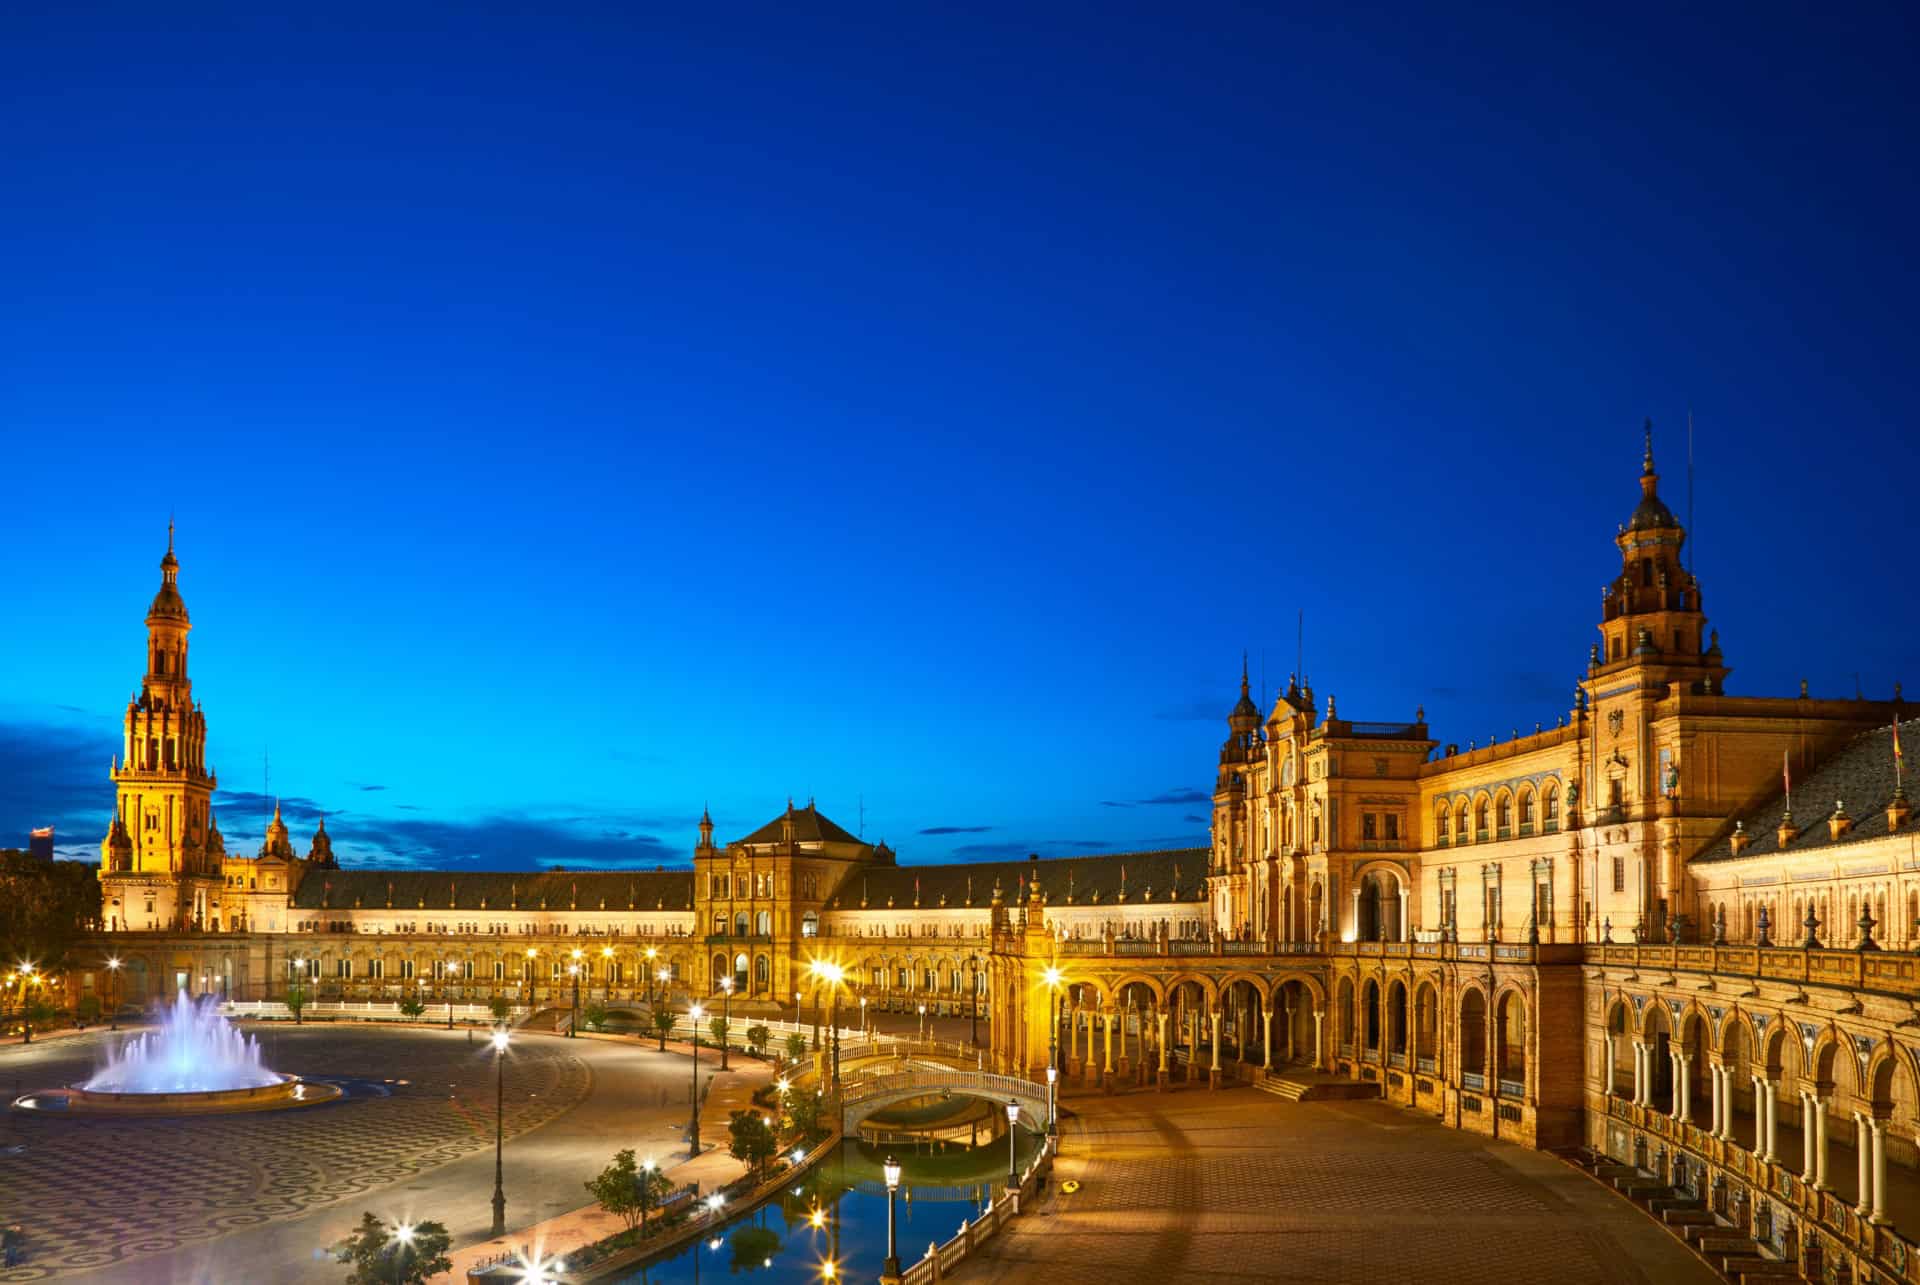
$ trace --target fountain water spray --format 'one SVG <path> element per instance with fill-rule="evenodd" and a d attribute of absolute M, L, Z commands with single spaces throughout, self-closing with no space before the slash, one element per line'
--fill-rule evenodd
<path fill-rule="evenodd" d="M 160 1028 L 124 1044 L 110 1056 L 107 1066 L 79 1087 L 92 1092 L 123 1093 L 165 1093 L 204 1092 L 265 1087 L 281 1083 L 286 1078 L 263 1067 L 258 1041 L 236 1029 L 219 1011 L 218 1001 L 210 997 L 197 1003 L 182 989 L 160 1016 Z"/>

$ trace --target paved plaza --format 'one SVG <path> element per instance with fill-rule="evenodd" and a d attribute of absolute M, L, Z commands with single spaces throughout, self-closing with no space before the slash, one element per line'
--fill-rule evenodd
<path fill-rule="evenodd" d="M 397 1218 L 435 1218 L 447 1224 L 458 1245 L 485 1238 L 493 1180 L 494 1066 L 483 1035 L 420 1029 L 391 1030 L 310 1025 L 262 1032 L 266 1063 L 278 1070 L 351 1080 L 354 1095 L 341 1103 L 293 1111 L 181 1119 L 55 1119 L 10 1112 L 0 1139 L 0 1221 L 22 1223 L 28 1238 L 27 1262 L 0 1275 L 7 1284 L 61 1278 L 103 1282 L 338 1281 L 342 1270 L 323 1255 L 367 1210 Z M 581 1184 L 625 1145 L 664 1155 L 682 1147 L 691 1077 L 687 1058 L 634 1043 L 528 1035 L 515 1040 L 505 1077 L 506 1184 L 509 1226 L 523 1226 L 576 1208 L 588 1200 Z M 0 1050 L 0 1087 L 32 1089 L 83 1079 L 100 1056 L 105 1034 Z"/>
<path fill-rule="evenodd" d="M 1319 1282 L 1550 1280 L 1560 1285 L 1706 1285 L 1719 1279 L 1644 1214 L 1553 1157 L 1480 1138 L 1378 1102 L 1291 1102 L 1244 1088 L 1068 1098 L 1057 1180 L 1082 1184 L 1073 1195 L 1054 1188 L 1034 1216 L 1017 1220 L 958 1274 L 963 1282 L 1072 1282 L 1239 1280 Z"/>

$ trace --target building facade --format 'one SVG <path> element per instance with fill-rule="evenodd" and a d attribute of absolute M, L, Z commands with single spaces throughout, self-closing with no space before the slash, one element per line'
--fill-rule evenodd
<path fill-rule="evenodd" d="M 1058 860 L 918 867 L 791 802 L 758 830 L 722 843 L 704 814 L 689 869 L 510 874 L 340 869 L 322 825 L 302 858 L 277 815 L 256 857 L 227 855 L 212 813 L 205 720 L 187 682 L 187 618 L 170 541 L 151 612 L 145 676 L 127 711 L 125 753 L 112 765 L 117 811 L 102 848 L 103 954 L 117 952 L 129 998 L 187 989 L 262 999 L 300 977 L 322 997 L 564 1003 L 574 985 L 613 1005 L 710 994 L 729 978 L 741 1012 L 830 1002 L 989 1015 L 987 1045 L 997 1068 L 1037 1075 L 1052 1063 L 1087 1085 L 1217 1084 L 1300 1068 L 1346 1077 L 1455 1126 L 1538 1146 L 1590 1146 L 1693 1190 L 1801 1262 L 1920 1281 L 1913 1229 L 1892 1226 L 1886 1177 L 1920 1165 L 1920 871 L 1898 744 L 1920 731 L 1892 701 L 1729 694 L 1730 667 L 1685 556 L 1686 530 L 1661 499 L 1649 430 L 1633 510 L 1615 533 L 1590 656 L 1554 726 L 1443 744 L 1424 717 L 1351 722 L 1297 674 L 1262 713 L 1244 674 L 1216 763 L 1208 847 Z M 822 997 L 809 964 L 824 957 L 841 965 L 848 984 Z M 1852 1147 L 1853 1177 L 1837 1172 L 1827 1153 Z"/>

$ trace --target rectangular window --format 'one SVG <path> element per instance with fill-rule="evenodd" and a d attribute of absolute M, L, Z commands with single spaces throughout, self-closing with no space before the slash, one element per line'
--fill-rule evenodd
<path fill-rule="evenodd" d="M 1363 814 L 1362 838 L 1366 841 L 1371 841 L 1377 838 L 1376 828 L 1377 824 L 1376 814 L 1369 812 Z"/>
<path fill-rule="evenodd" d="M 352 961 L 346 957 L 337 961 L 336 970 L 336 977 L 341 980 L 350 980 L 352 976 Z"/>
<path fill-rule="evenodd" d="M 1625 891 L 1625 859 L 1621 857 L 1614 857 L 1612 861 L 1612 892 L 1620 893 Z"/>
<path fill-rule="evenodd" d="M 500 960 L 495 960 L 493 966 L 493 979 L 497 982 L 504 980 L 504 961 Z"/>
<path fill-rule="evenodd" d="M 368 969 L 369 979 L 380 980 L 384 978 L 384 961 L 379 958 L 369 960 Z"/>
<path fill-rule="evenodd" d="M 1398 814 L 1385 814 L 1384 820 L 1385 824 L 1385 837 L 1389 840 L 1398 840 L 1400 836 L 1399 818 Z"/>
<path fill-rule="evenodd" d="M 403 959 L 401 965 L 401 980 L 410 980 L 414 978 L 415 964 L 412 959 Z"/>

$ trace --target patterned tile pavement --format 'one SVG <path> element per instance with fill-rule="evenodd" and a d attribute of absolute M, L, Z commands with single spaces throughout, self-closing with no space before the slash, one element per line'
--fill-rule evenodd
<path fill-rule="evenodd" d="M 397 1184 L 493 1143 L 495 1070 L 485 1043 L 422 1037 L 402 1031 L 313 1028 L 273 1032 L 265 1038 L 267 1064 L 279 1070 L 380 1082 L 381 1092 L 326 1106 L 282 1112 L 183 1119 L 117 1120 L 45 1119 L 11 1113 L 0 1136 L 0 1220 L 23 1224 L 31 1251 L 28 1264 L 0 1273 L 7 1285 L 93 1270 L 287 1218 Z M 504 1125 L 508 1137 L 539 1127 L 584 1097 L 592 1080 L 586 1065 L 557 1041 L 526 1040 L 516 1045 L 506 1067 Z M 28 1089 L 72 1082 L 89 1074 L 97 1046 L 11 1050 L 0 1072 Z"/>
<path fill-rule="evenodd" d="M 1247 1089 L 1069 1099 L 1057 1179 L 1081 1182 L 1077 1194 L 1051 1193 L 1032 1217 L 1022 1217 L 957 1274 L 962 1282 L 1076 1282 L 1231 1280 L 1342 1282 L 1552 1281 L 1569 1285 L 1704 1285 L 1719 1279 L 1646 1216 L 1554 1158 L 1442 1127 L 1412 1113 L 1373 1102 L 1291 1103 Z"/>

